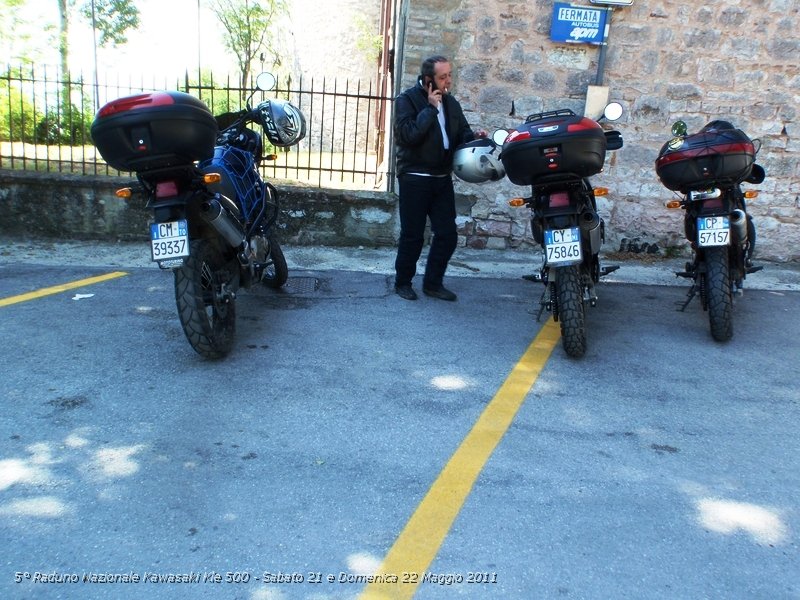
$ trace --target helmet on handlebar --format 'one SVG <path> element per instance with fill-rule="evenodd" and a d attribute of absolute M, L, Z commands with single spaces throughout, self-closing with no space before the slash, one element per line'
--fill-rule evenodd
<path fill-rule="evenodd" d="M 490 180 L 495 181 L 502 179 L 505 175 L 505 170 L 499 157 L 498 147 L 491 139 L 481 138 L 459 146 L 454 153 L 453 167 L 455 175 L 465 181 L 473 183 L 482 183 Z"/>
<path fill-rule="evenodd" d="M 279 147 L 286 147 L 296 144 L 306 136 L 306 122 L 302 112 L 288 101 L 277 99 L 262 102 L 258 107 L 262 126 L 271 143 Z"/>

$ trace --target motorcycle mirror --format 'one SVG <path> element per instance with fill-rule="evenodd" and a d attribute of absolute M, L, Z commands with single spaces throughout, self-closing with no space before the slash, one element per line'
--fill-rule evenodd
<path fill-rule="evenodd" d="M 604 110 L 604 117 L 609 121 L 616 121 L 622 116 L 623 112 L 623 108 L 621 104 L 617 102 L 612 102 L 607 105 Z"/>
<path fill-rule="evenodd" d="M 501 146 L 503 145 L 505 140 L 509 133 L 506 129 L 498 129 L 492 134 L 492 139 L 496 145 Z"/>
<path fill-rule="evenodd" d="M 263 72 L 257 76 L 256 81 L 257 88 L 262 91 L 269 91 L 273 89 L 276 85 L 277 81 L 275 76 L 269 72 Z"/>
<path fill-rule="evenodd" d="M 681 120 L 674 122 L 671 131 L 673 136 L 680 137 L 685 136 L 687 132 L 687 126 L 685 122 Z"/>

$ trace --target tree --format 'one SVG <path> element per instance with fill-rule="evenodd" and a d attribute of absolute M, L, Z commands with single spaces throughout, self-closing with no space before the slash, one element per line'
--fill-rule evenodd
<path fill-rule="evenodd" d="M 266 37 L 282 17 L 288 14 L 287 0 L 211 0 L 210 7 L 222 24 L 226 32 L 225 46 L 236 56 L 241 76 L 242 88 L 246 88 L 254 58 L 265 52 L 271 55 L 273 66 L 280 64 L 277 46 L 274 41 L 277 37 Z"/>
<path fill-rule="evenodd" d="M 86 0 L 79 9 L 79 13 L 87 19 L 91 24 L 93 31 L 99 30 L 101 34 L 100 46 L 123 44 L 127 39 L 125 34 L 130 29 L 138 27 L 139 23 L 139 11 L 132 0 Z M 59 50 L 63 82 L 61 103 L 65 111 L 71 111 L 69 76 L 69 42 L 70 10 L 75 7 L 76 0 L 57 0 L 59 12 Z"/>
<path fill-rule="evenodd" d="M 19 17 L 19 10 L 24 3 L 24 0 L 0 0 L 0 29 L 3 33 L 0 43 L 0 56 L 4 56 L 10 58 L 17 58 L 16 48 L 18 39 L 22 37 L 27 37 L 24 33 L 20 34 L 21 26 L 22 23 Z M 14 35 L 10 34 L 14 31 Z"/>
<path fill-rule="evenodd" d="M 127 41 L 126 32 L 139 26 L 139 11 L 132 0 L 86 0 L 79 9 L 79 13 L 90 22 L 93 28 L 100 31 L 100 46 L 117 45 Z M 61 69 L 65 79 L 69 77 L 69 42 L 70 12 L 74 7 L 76 0 L 57 0 L 59 15 L 59 49 L 61 64 Z"/>
<path fill-rule="evenodd" d="M 83 4 L 80 10 L 81 15 L 88 21 L 92 23 L 94 28 L 100 32 L 100 38 L 98 42 L 101 47 L 122 45 L 127 42 L 126 34 L 129 29 L 136 29 L 139 25 L 139 11 L 132 0 L 89 0 Z"/>

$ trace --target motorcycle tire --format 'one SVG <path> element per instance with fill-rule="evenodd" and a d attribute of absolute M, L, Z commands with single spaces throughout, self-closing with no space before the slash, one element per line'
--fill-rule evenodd
<path fill-rule="evenodd" d="M 585 319 L 585 306 L 583 301 L 581 280 L 578 266 L 558 267 L 555 280 L 557 308 L 563 347 L 568 356 L 575 358 L 581 358 L 585 353 L 587 345 Z"/>
<path fill-rule="evenodd" d="M 174 271 L 175 296 L 180 321 L 184 332 L 192 348 L 203 357 L 210 359 L 218 359 L 227 355 L 232 348 L 234 340 L 236 315 L 234 295 L 223 287 L 231 278 L 227 260 L 216 242 L 209 239 L 191 240 L 190 253 L 183 265 Z"/>
<path fill-rule="evenodd" d="M 728 247 L 723 246 L 709 248 L 705 249 L 706 273 L 706 283 L 705 287 L 711 334 L 715 341 L 724 342 L 730 340 L 733 334 L 732 311 L 732 297 L 729 264 Z"/>
<path fill-rule="evenodd" d="M 262 276 L 262 282 L 269 288 L 277 289 L 283 286 L 288 280 L 288 266 L 285 257 L 279 244 L 273 235 L 269 239 L 270 252 L 268 264 L 264 269 Z"/>

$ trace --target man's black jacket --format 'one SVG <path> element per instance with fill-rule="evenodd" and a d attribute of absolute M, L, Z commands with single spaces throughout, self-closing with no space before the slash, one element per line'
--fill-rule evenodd
<path fill-rule="evenodd" d="M 447 134 L 449 139 L 449 150 L 444 149 L 442 135 L 438 120 L 438 110 L 429 104 L 427 94 L 421 85 L 417 85 L 402 92 L 395 100 L 394 135 L 397 148 L 397 175 L 409 173 L 424 173 L 434 175 L 445 175 L 450 173 L 452 169 L 453 153 L 457 146 L 474 139 L 474 134 L 467 122 L 459 102 L 449 94 L 443 95 L 443 102 Z"/>

